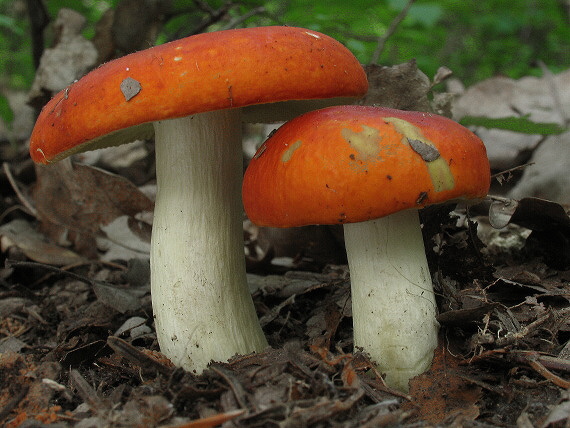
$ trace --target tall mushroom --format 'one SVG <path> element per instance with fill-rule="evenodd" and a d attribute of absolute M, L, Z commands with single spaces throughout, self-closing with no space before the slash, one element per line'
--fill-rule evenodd
<path fill-rule="evenodd" d="M 367 80 L 360 64 L 344 46 L 327 36 L 310 30 L 288 27 L 261 27 L 200 34 L 125 56 L 99 67 L 55 96 L 43 109 L 38 118 L 30 140 L 30 154 L 35 162 L 47 164 L 81 151 L 116 145 L 138 138 L 155 135 L 158 194 L 156 200 L 151 250 L 151 289 L 158 341 L 161 349 L 176 365 L 199 372 L 212 360 L 226 360 L 235 354 L 262 350 L 267 344 L 258 322 L 245 278 L 240 185 L 242 178 L 241 129 L 242 113 L 250 119 L 286 119 L 320 104 L 314 100 L 337 97 L 359 97 L 367 91 Z M 283 104 L 287 100 L 313 100 Z"/>
<path fill-rule="evenodd" d="M 343 224 L 351 281 L 355 346 L 363 348 L 386 374 L 387 383 L 405 391 L 410 378 L 426 370 L 431 363 L 437 342 L 436 303 L 427 264 L 417 210 L 427 205 L 460 198 L 480 198 L 487 194 L 490 183 L 490 170 L 485 148 L 481 140 L 464 127 L 446 118 L 432 114 L 362 106 L 343 106 L 327 108 L 305 114 L 286 123 L 262 145 L 249 165 L 243 181 L 244 208 L 251 221 L 262 226 L 289 227 L 313 224 Z"/>

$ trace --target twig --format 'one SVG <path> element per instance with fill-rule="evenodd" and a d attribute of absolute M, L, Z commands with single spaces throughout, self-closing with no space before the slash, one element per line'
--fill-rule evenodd
<path fill-rule="evenodd" d="M 50 20 L 44 4 L 41 0 L 26 0 L 28 15 L 30 21 L 32 44 L 32 49 L 34 65 L 35 70 L 39 67 L 40 59 L 44 50 L 44 30 L 48 25 Z"/>
<path fill-rule="evenodd" d="M 109 336 L 107 339 L 107 344 L 118 354 L 128 359 L 132 363 L 142 368 L 143 370 L 157 372 L 168 378 L 172 375 L 174 368 L 166 365 L 142 352 L 125 341 L 115 336 Z"/>
<path fill-rule="evenodd" d="M 8 180 L 11 186 L 16 194 L 18 198 L 24 206 L 28 211 L 28 213 L 32 215 L 37 218 L 37 211 L 33 205 L 25 198 L 23 194 L 20 190 L 12 174 L 8 163 L 4 162 L 2 166 Z"/>
<path fill-rule="evenodd" d="M 199 428 L 212 427 L 221 425 L 225 422 L 229 421 L 245 414 L 246 410 L 242 409 L 235 410 L 230 410 L 230 411 L 199 419 L 177 426 L 176 428 Z"/>
<path fill-rule="evenodd" d="M 85 403 L 87 403 L 90 408 L 93 412 L 97 412 L 106 410 L 110 407 L 108 401 L 100 398 L 96 391 L 85 379 L 76 369 L 72 369 L 70 373 L 70 379 L 78 394 Z"/>
<path fill-rule="evenodd" d="M 233 374 L 222 366 L 214 363 L 209 368 L 216 373 L 224 379 L 227 383 L 232 391 L 237 402 L 240 408 L 247 408 L 246 397 L 246 392 L 243 386 Z"/>
<path fill-rule="evenodd" d="M 535 359 L 529 359 L 528 364 L 537 372 L 545 378 L 561 388 L 567 389 L 570 388 L 570 382 L 563 379 L 551 372 L 543 366 L 540 362 Z"/>
<path fill-rule="evenodd" d="M 210 7 L 208 3 L 203 1 L 194 0 L 194 2 L 198 8 L 207 13 L 207 18 L 200 23 L 197 28 L 192 31 L 192 34 L 198 34 L 204 32 L 209 26 L 214 24 L 222 20 L 226 16 L 230 9 L 234 6 L 231 2 L 227 2 L 223 4 L 220 8 L 216 10 Z"/>
<path fill-rule="evenodd" d="M 526 326 L 513 333 L 509 332 L 505 336 L 499 337 L 495 340 L 495 345 L 498 347 L 504 347 L 512 344 L 518 341 L 528 337 L 533 333 L 543 324 L 551 318 L 551 312 L 548 312 Z M 512 329 L 516 329 L 516 326 L 513 326 Z"/>
<path fill-rule="evenodd" d="M 549 368 L 551 369 L 569 372 L 570 370 L 570 363 L 565 360 L 558 358 L 539 354 L 537 351 L 513 351 L 510 356 L 516 361 L 527 364 L 546 379 L 558 386 L 565 389 L 570 388 L 570 382 L 563 379 L 550 371 Z"/>
<path fill-rule="evenodd" d="M 534 162 L 530 162 L 525 164 L 501 171 L 495 174 L 491 175 L 491 179 L 496 179 L 501 176 L 512 173 L 512 172 L 517 171 L 521 169 L 523 169 L 532 165 L 534 165 Z"/>
<path fill-rule="evenodd" d="M 262 6 L 253 9 L 243 15 L 232 20 L 222 28 L 225 30 L 226 29 L 231 29 L 236 27 L 248 19 L 253 16 L 262 14 L 266 12 L 266 8 Z"/>
<path fill-rule="evenodd" d="M 375 64 L 377 63 L 382 52 L 384 48 L 386 42 L 392 35 L 396 30 L 399 25 L 405 18 L 410 8 L 416 0 L 408 0 L 408 2 L 398 15 L 394 19 L 391 23 L 389 27 L 383 35 L 379 37 L 377 42 L 377 46 L 372 56 L 370 63 Z"/>
<path fill-rule="evenodd" d="M 570 373 L 570 360 L 565 359 L 551 356 L 547 355 L 542 355 L 536 351 L 511 351 L 510 354 L 516 361 L 523 362 L 527 362 L 530 358 L 540 362 L 544 367 L 550 370 L 555 370 Z"/>
<path fill-rule="evenodd" d="M 41 263 L 36 262 L 20 261 L 16 261 L 7 259 L 5 263 L 7 268 L 12 267 L 36 268 L 40 268 L 53 273 L 61 274 L 66 275 L 77 280 L 92 286 L 99 282 L 77 274 L 73 272 L 49 265 Z"/>

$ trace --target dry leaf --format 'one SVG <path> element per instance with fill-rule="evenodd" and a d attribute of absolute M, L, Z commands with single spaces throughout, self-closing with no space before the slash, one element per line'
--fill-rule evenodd
<path fill-rule="evenodd" d="M 63 266 L 77 263 L 82 261 L 81 256 L 69 250 L 47 241 L 45 236 L 34 230 L 29 223 L 24 220 L 16 219 L 9 223 L 0 226 L 1 246 L 4 253 L 8 247 L 16 246 L 25 254 L 27 258 L 36 262 L 56 266 Z"/>
<path fill-rule="evenodd" d="M 505 77 L 494 77 L 475 84 L 466 90 L 456 101 L 453 106 L 454 119 L 459 120 L 466 116 L 479 116 L 495 118 L 514 116 L 530 115 L 530 119 L 536 122 L 550 122 L 561 123 L 561 112 L 557 104 L 559 98 L 563 111 L 570 111 L 570 69 L 557 75 L 540 77 L 525 77 L 519 80 L 515 80 Z M 495 129 L 488 129 L 477 127 L 476 132 L 485 143 L 492 168 L 498 170 L 504 170 L 517 166 L 522 158 L 527 159 L 528 151 L 534 149 L 543 137 L 539 135 L 530 135 Z M 552 168 L 552 165 L 544 164 L 539 168 Z M 564 156 L 560 161 L 565 162 Z M 552 88 L 556 88 L 554 94 Z"/>
<path fill-rule="evenodd" d="M 548 199 L 566 205 L 570 205 L 570 176 L 570 156 L 568 156 L 570 144 L 570 131 L 566 133 L 547 137 L 534 151 L 532 157 L 529 161 L 530 165 L 523 169 L 523 175 L 520 180 L 516 185 L 509 193 L 510 197 L 518 199 L 525 197 L 534 197 Z"/>
<path fill-rule="evenodd" d="M 97 257 L 96 236 L 104 236 L 101 228 L 109 225 L 118 218 L 126 216 L 133 219 L 145 213 L 153 211 L 153 203 L 130 182 L 124 178 L 87 165 L 75 164 L 65 160 L 47 167 L 37 167 L 37 182 L 32 194 L 41 224 L 41 230 L 55 242 L 66 244 L 65 240 L 70 240 L 77 251 L 88 257 Z"/>
<path fill-rule="evenodd" d="M 415 60 L 409 62 L 390 67 L 371 65 L 366 66 L 365 68 L 369 82 L 369 89 L 362 102 L 364 105 L 375 105 L 406 110 L 430 111 L 430 105 L 427 95 L 431 88 L 431 83 L 428 77 L 418 69 Z"/>
<path fill-rule="evenodd" d="M 84 74 L 96 64 L 98 54 L 93 44 L 82 36 L 81 32 L 86 22 L 85 18 L 77 12 L 70 9 L 63 8 L 58 13 L 54 26 L 57 34 L 58 44 L 52 48 L 46 49 L 43 54 L 30 92 L 30 99 L 40 104 L 44 102 L 44 92 L 55 93 L 63 89 Z"/>
<path fill-rule="evenodd" d="M 106 235 L 97 239 L 98 247 L 104 249 L 106 253 L 100 258 L 105 261 L 120 260 L 128 261 L 134 258 L 140 259 L 149 258 L 150 250 L 151 226 L 147 223 L 136 220 L 128 216 L 124 215 L 118 217 L 108 224 L 100 227 L 101 231 Z"/>

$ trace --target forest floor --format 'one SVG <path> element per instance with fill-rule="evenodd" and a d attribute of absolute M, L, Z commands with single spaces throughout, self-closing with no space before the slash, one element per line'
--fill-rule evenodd
<path fill-rule="evenodd" d="M 213 363 L 200 377 L 173 367 L 159 352 L 153 328 L 147 262 L 134 259 L 126 264 L 97 260 L 54 266 L 33 253 L 20 234 L 9 234 L 15 220 L 33 225 L 33 217 L 13 208 L 19 200 L 10 190 L 5 169 L 2 248 L 5 267 L 0 270 L 0 422 L 6 427 L 61 427 L 142 426 L 205 427 L 224 423 L 223 427 L 377 427 L 381 426 L 546 427 L 566 426 L 570 410 L 570 351 L 568 243 L 567 223 L 543 209 L 533 225 L 555 223 L 556 231 L 544 236 L 513 224 L 497 233 L 488 228 L 485 214 L 469 220 L 461 216 L 449 216 L 449 206 L 427 211 L 422 215 L 429 262 L 438 296 L 440 339 L 431 370 L 411 380 L 408 394 L 389 389 L 364 353 L 353 352 L 348 269 L 346 265 L 319 263 L 300 253 L 285 269 L 266 260 L 251 260 L 249 277 L 258 314 L 271 347 L 262 353 L 238 357 L 227 363 Z M 34 179 L 27 165 L 18 171 L 19 182 Z M 486 246 L 477 236 L 477 221 L 480 236 L 485 235 Z M 522 212 L 517 217 L 522 224 L 527 216 Z"/>
<path fill-rule="evenodd" d="M 26 149 L 6 142 L 0 145 L 0 159 L 5 160 L 0 176 L 0 422 L 4 427 L 210 427 L 332 427 L 433 426 L 480 427 L 568 427 L 570 400 L 570 220 L 562 206 L 528 198 L 508 207 L 488 205 L 450 216 L 450 205 L 423 211 L 424 241 L 437 297 L 441 331 L 431 370 L 411 380 L 409 392 L 403 393 L 387 387 L 367 356 L 353 347 L 349 272 L 344 260 L 344 250 L 329 231 L 315 233 L 318 258 L 297 241 L 310 241 L 303 230 L 293 239 L 287 265 L 271 263 L 271 241 L 264 256 L 248 261 L 249 281 L 259 318 L 270 346 L 265 352 L 214 363 L 200 376 L 173 367 L 160 353 L 153 328 L 148 261 L 135 256 L 148 250 L 148 233 L 128 243 L 134 254 L 113 247 L 113 234 L 129 228 L 141 212 L 152 212 L 152 201 L 138 189 L 152 181 L 153 151 L 148 141 L 115 158 L 128 165 L 112 168 L 128 180 L 83 165 L 59 162 L 60 167 L 34 168 Z M 370 91 L 368 103 L 426 111 L 409 100 L 426 102 L 433 84 L 411 62 L 400 67 L 374 69 L 368 79 L 378 91 Z M 255 248 L 257 231 L 245 228 L 249 248 Z M 104 258 L 100 247 L 103 229 L 107 238 Z M 498 232 L 489 227 L 489 221 L 506 226 Z M 63 235 L 67 245 L 56 245 Z"/>

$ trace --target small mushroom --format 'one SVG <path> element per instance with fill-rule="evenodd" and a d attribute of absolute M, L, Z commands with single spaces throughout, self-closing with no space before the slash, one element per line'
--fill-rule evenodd
<path fill-rule="evenodd" d="M 351 281 L 355 347 L 362 347 L 385 373 L 388 384 L 407 391 L 409 378 L 423 372 L 430 366 L 437 343 L 438 327 L 434 294 L 427 263 L 417 210 L 425 206 L 451 200 L 480 198 L 486 195 L 490 184 L 490 169 L 483 142 L 467 129 L 449 119 L 432 114 L 363 106 L 341 106 L 327 108 L 305 114 L 286 123 L 264 143 L 249 165 L 244 178 L 243 189 L 244 206 L 250 221 L 262 226 L 289 227 L 316 224 L 343 224 Z"/>
<path fill-rule="evenodd" d="M 242 174 L 241 132 L 242 120 L 286 120 L 320 105 L 324 98 L 328 105 L 343 102 L 335 97 L 360 97 L 368 90 L 365 74 L 357 59 L 337 41 L 317 32 L 294 27 L 260 27 L 200 34 L 128 55 L 102 65 L 54 97 L 43 109 L 38 118 L 30 140 L 30 155 L 35 162 L 47 164 L 81 151 L 117 145 L 139 138 L 155 136 L 157 192 L 151 247 L 151 289 L 157 336 L 161 351 L 178 366 L 201 372 L 211 360 L 223 361 L 233 356 L 262 350 L 267 344 L 259 324 L 246 281 L 242 224 L 243 214 L 240 193 Z"/>

